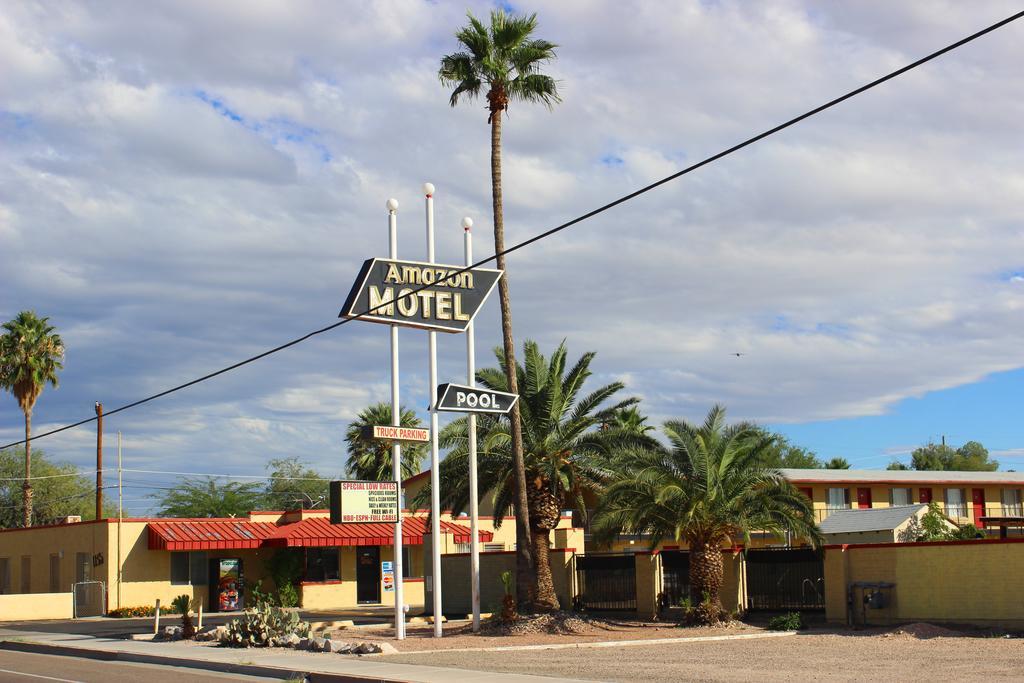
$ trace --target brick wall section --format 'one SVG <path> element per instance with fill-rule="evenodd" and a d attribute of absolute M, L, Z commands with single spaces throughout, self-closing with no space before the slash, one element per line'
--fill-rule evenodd
<path fill-rule="evenodd" d="M 825 560 L 826 614 L 829 621 L 845 623 L 851 615 L 855 623 L 862 623 L 865 614 L 870 624 L 879 624 L 924 621 L 1017 627 L 1024 626 L 1024 594 L 1017 578 L 1017 570 L 1024 562 L 1024 540 L 984 541 L 833 546 L 827 547 Z M 854 614 L 847 615 L 847 585 L 860 581 L 895 583 L 890 604 L 884 609 L 862 609 L 859 592 L 855 594 Z"/>

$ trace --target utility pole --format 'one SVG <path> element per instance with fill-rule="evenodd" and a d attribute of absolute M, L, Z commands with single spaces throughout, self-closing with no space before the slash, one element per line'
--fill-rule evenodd
<path fill-rule="evenodd" d="M 467 417 L 467 426 L 469 457 L 469 495 L 471 542 L 471 574 L 472 632 L 480 632 L 480 571 L 478 513 L 477 429 L 476 413 L 469 413 Z M 471 321 L 466 330 L 467 352 L 467 382 L 470 387 L 475 387 L 475 347 L 474 326 Z M 462 222 L 464 233 L 464 250 L 465 266 L 473 265 L 472 228 L 473 222 L 471 218 L 465 217 Z"/>
<path fill-rule="evenodd" d="M 437 395 L 437 370 L 436 331 L 432 329 L 428 331 L 430 410 L 431 429 L 430 433 L 431 453 L 431 467 L 430 471 L 431 491 L 432 589 L 432 607 L 434 622 L 434 637 L 439 638 L 443 637 L 442 620 L 441 542 L 440 518 L 441 514 L 440 501 Z M 427 250 L 427 262 L 431 264 L 435 263 L 433 194 L 436 188 L 430 183 L 424 183 L 423 190 L 425 195 Z"/>
<path fill-rule="evenodd" d="M 95 519 L 98 520 L 102 519 L 103 500 L 102 491 L 102 480 L 103 460 L 102 456 L 103 436 L 103 405 L 99 402 L 95 402 L 95 410 L 97 417 L 97 434 L 96 457 L 96 484 L 95 507 Z"/>
<path fill-rule="evenodd" d="M 404 580 L 403 555 L 402 507 L 401 503 L 402 493 L 401 443 L 397 440 L 392 440 L 392 467 L 393 477 L 397 483 L 399 502 L 399 512 L 394 529 L 393 569 L 394 573 L 395 625 L 395 637 L 399 640 L 405 639 Z M 399 375 L 399 350 L 398 325 L 390 325 L 391 370 L 392 426 L 401 427 Z M 392 198 L 387 201 L 389 234 L 389 257 L 394 260 L 398 259 L 397 236 L 397 217 L 398 201 Z"/>

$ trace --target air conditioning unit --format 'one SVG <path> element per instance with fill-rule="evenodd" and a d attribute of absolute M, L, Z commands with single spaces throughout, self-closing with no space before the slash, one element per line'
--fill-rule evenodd
<path fill-rule="evenodd" d="M 82 521 L 82 517 L 79 515 L 68 515 L 61 520 L 60 524 L 68 524 L 79 523 Z"/>

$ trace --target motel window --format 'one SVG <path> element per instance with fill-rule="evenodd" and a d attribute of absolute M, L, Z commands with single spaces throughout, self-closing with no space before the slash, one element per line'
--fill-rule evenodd
<path fill-rule="evenodd" d="M 60 558 L 59 554 L 50 554 L 50 584 L 49 591 L 52 593 L 56 593 L 60 592 Z"/>
<path fill-rule="evenodd" d="M 208 552 L 170 552 L 170 580 L 173 585 L 206 585 L 208 581 Z"/>
<path fill-rule="evenodd" d="M 0 594 L 11 594 L 11 577 L 10 558 L 0 558 Z"/>
<path fill-rule="evenodd" d="M 403 546 L 402 551 L 402 568 L 403 578 L 420 577 L 422 573 L 417 574 L 413 571 L 411 550 L 409 546 Z"/>
<path fill-rule="evenodd" d="M 957 488 L 945 489 L 946 514 L 950 517 L 954 518 L 967 516 L 967 511 L 964 499 L 964 490 Z"/>
<path fill-rule="evenodd" d="M 1024 506 L 1022 506 L 1021 489 L 1003 489 L 1002 494 L 1003 514 L 1007 516 L 1024 516 Z"/>
<path fill-rule="evenodd" d="M 456 553 L 462 553 L 467 554 L 471 552 L 472 547 L 470 543 L 455 543 L 455 549 Z"/>
<path fill-rule="evenodd" d="M 845 509 L 850 507 L 850 502 L 849 489 L 845 488 L 829 488 L 827 491 L 828 509 L 833 510 Z"/>
<path fill-rule="evenodd" d="M 20 584 L 21 588 L 20 592 L 24 594 L 31 593 L 31 556 L 21 556 L 21 571 Z"/>
<path fill-rule="evenodd" d="M 912 492 L 910 488 L 892 488 L 890 494 L 890 505 L 895 506 L 899 506 L 910 505 L 912 502 Z"/>
<path fill-rule="evenodd" d="M 320 548 L 307 548 L 305 553 L 306 563 L 304 580 L 313 582 L 333 580 L 339 580 L 339 549 L 335 547 L 324 547 Z"/>
<path fill-rule="evenodd" d="M 505 548 L 504 543 L 485 543 L 483 549 L 484 552 L 503 552 Z"/>

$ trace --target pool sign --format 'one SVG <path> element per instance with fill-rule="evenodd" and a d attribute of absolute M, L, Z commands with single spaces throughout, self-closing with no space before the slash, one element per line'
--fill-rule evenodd
<path fill-rule="evenodd" d="M 518 395 L 479 387 L 472 387 L 456 384 L 449 383 L 439 385 L 437 391 L 438 398 L 437 405 L 437 411 L 508 414 L 518 399 Z"/>
<path fill-rule="evenodd" d="M 380 258 L 373 258 L 365 262 L 338 317 L 354 317 L 363 313 L 361 320 L 455 333 L 465 331 L 501 277 L 502 271 L 497 269 L 477 268 L 459 273 L 464 267 Z"/>
<path fill-rule="evenodd" d="M 409 428 L 397 426 L 373 426 L 363 428 L 364 436 L 371 439 L 398 441 L 415 442 L 428 442 L 430 439 L 430 430 L 422 428 Z"/>
<path fill-rule="evenodd" d="M 357 523 L 396 523 L 399 518 L 399 484 L 394 481 L 348 481 L 330 481 L 330 519 L 332 524 Z"/>

